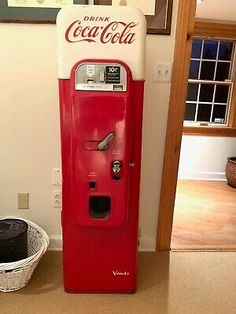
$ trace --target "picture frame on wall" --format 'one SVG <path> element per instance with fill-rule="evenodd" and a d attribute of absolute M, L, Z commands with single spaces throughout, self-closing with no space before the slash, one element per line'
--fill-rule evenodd
<path fill-rule="evenodd" d="M 171 33 L 171 26 L 172 14 L 173 0 L 155 0 L 155 10 L 154 15 L 145 15 L 147 22 L 147 34 L 157 34 L 170 35 Z M 112 5 L 112 0 L 94 0 L 94 4 L 97 5 Z M 126 4 L 129 5 L 129 0 L 121 0 L 121 2 Z"/>
<path fill-rule="evenodd" d="M 5 0 L 0 0 L 0 23 L 22 23 L 45 24 L 56 24 L 56 17 L 61 7 L 56 7 L 59 1 L 53 0 L 28 0 L 23 2 L 15 0 L 16 6 L 8 5 L 13 3 L 14 4 L 14 0 L 11 1 Z M 88 0 L 75 0 L 67 1 L 65 0 L 60 3 L 84 4 L 88 4 Z M 47 3 L 51 4 L 47 8 Z M 35 2 L 35 8 L 33 6 Z"/>

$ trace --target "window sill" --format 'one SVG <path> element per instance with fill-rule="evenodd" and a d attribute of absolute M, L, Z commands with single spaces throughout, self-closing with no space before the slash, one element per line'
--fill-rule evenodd
<path fill-rule="evenodd" d="M 224 127 L 220 127 L 202 126 L 184 126 L 183 129 L 183 135 L 194 135 L 199 136 L 203 135 L 208 136 L 230 137 L 236 137 L 236 128 Z"/>

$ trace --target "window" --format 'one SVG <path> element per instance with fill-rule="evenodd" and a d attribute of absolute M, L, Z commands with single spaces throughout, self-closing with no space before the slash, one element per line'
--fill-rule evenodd
<path fill-rule="evenodd" d="M 206 39 L 198 37 L 193 39 L 188 85 L 188 90 L 186 102 L 185 118 L 185 122 L 195 124 L 193 125 L 214 126 L 219 125 L 224 126 L 228 126 L 233 82 L 233 65 L 235 45 L 234 40 L 228 40 L 212 38 L 213 39 L 206 38 Z"/>
<path fill-rule="evenodd" d="M 215 136 L 230 136 L 236 137 L 236 24 L 230 24 L 202 21 L 204 20 L 196 20 L 194 27 L 192 53 L 190 63 L 190 68 L 188 98 L 186 101 L 186 111 L 183 132 L 183 134 Z"/>

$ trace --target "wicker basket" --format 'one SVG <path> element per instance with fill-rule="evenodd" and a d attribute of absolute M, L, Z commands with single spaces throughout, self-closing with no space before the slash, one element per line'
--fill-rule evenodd
<path fill-rule="evenodd" d="M 0 291 L 5 292 L 9 292 L 17 290 L 27 285 L 41 257 L 46 251 L 48 247 L 49 243 L 49 238 L 47 234 L 43 229 L 32 222 L 21 218 L 13 217 L 1 217 L 0 219 L 12 218 L 16 219 L 20 219 L 24 221 L 28 224 L 28 229 L 27 233 L 28 241 L 28 257 L 24 259 L 18 261 L 6 263 L 0 263 Z"/>
<path fill-rule="evenodd" d="M 230 185 L 232 187 L 236 188 L 236 157 L 229 157 L 227 160 L 226 168 L 225 173 L 226 171 L 226 177 L 228 185 Z"/>

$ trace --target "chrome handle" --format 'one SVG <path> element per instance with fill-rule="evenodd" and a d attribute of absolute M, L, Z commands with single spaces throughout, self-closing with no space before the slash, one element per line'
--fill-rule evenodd
<path fill-rule="evenodd" d="M 103 140 L 99 142 L 97 146 L 97 150 L 102 151 L 106 150 L 108 148 L 109 144 L 115 136 L 115 132 L 111 132 L 103 139 L 101 139 Z"/>

